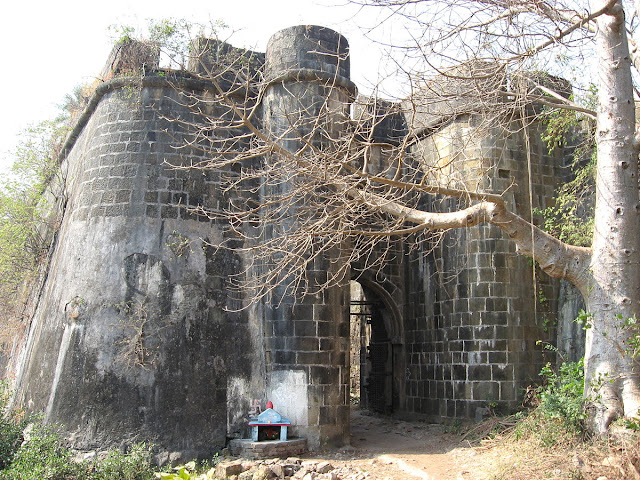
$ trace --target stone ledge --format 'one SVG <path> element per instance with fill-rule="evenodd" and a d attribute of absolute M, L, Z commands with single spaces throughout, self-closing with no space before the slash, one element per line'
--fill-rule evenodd
<path fill-rule="evenodd" d="M 302 454 L 307 451 L 307 439 L 296 438 L 284 441 L 276 440 L 255 442 L 250 439 L 235 439 L 230 441 L 228 446 L 231 455 L 254 459 L 280 457 L 288 457 Z"/>

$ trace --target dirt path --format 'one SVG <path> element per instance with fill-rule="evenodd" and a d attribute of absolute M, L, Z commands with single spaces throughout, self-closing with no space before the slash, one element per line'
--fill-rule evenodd
<path fill-rule="evenodd" d="M 476 449 L 462 443 L 460 435 L 446 432 L 443 426 L 417 422 L 410 423 L 370 414 L 360 411 L 353 411 L 351 422 L 351 447 L 338 451 L 313 457 L 331 462 L 336 467 L 345 469 L 344 478 L 386 480 L 416 479 L 435 480 L 482 480 L 486 478 L 484 465 L 488 460 Z"/>

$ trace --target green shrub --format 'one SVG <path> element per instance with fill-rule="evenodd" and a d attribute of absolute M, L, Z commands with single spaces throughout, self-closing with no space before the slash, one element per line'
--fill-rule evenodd
<path fill-rule="evenodd" d="M 0 419 L 0 471 L 6 468 L 10 465 L 14 455 L 22 441 L 22 429 L 20 425 L 4 419 Z"/>
<path fill-rule="evenodd" d="M 74 462 L 70 451 L 62 446 L 58 435 L 48 427 L 38 424 L 33 424 L 33 428 L 13 457 L 11 465 L 6 470 L 0 471 L 0 479 L 5 480 L 88 480 L 86 465 Z"/>
<path fill-rule="evenodd" d="M 0 480 L 151 480 L 156 478 L 177 479 L 191 479 L 212 478 L 213 469 L 219 460 L 217 454 L 211 460 L 198 465 L 194 462 L 172 469 L 170 473 L 155 473 L 151 458 L 151 445 L 144 443 L 134 444 L 128 453 L 121 453 L 115 450 L 108 452 L 105 458 L 88 461 L 75 461 L 71 450 L 65 446 L 63 441 L 53 427 L 43 425 L 40 419 L 11 413 L 7 411 L 9 392 L 6 382 L 0 382 Z"/>
<path fill-rule="evenodd" d="M 583 395 L 584 387 L 584 367 L 583 360 L 576 362 L 564 362 L 555 370 L 549 362 L 541 371 L 540 375 L 544 384 L 535 390 L 536 397 L 539 403 L 536 408 L 527 415 L 522 414 L 518 419 L 513 430 L 513 438 L 517 441 L 526 441 L 530 444 L 542 447 L 559 447 L 574 444 L 584 438 L 586 413 Z M 546 347 L 552 351 L 554 347 Z"/>
<path fill-rule="evenodd" d="M 195 462 L 190 462 L 190 463 L 173 468 L 172 472 L 169 473 L 165 472 L 159 472 L 155 474 L 156 478 L 163 480 L 196 480 L 196 466 Z"/>
<path fill-rule="evenodd" d="M 150 480 L 154 478 L 154 471 L 151 462 L 149 445 L 142 443 L 134 445 L 129 453 L 123 454 L 117 451 L 110 451 L 105 459 L 92 462 L 79 462 L 74 460 L 72 451 L 64 446 L 62 441 L 55 430 L 38 422 L 32 424 L 30 430 L 24 435 L 25 441 L 23 442 L 23 425 L 7 422 L 12 428 L 11 432 L 17 440 L 9 442 L 13 449 L 0 470 L 0 480 Z M 0 444 L 5 444 L 5 424 L 2 424 Z"/>
<path fill-rule="evenodd" d="M 215 478 L 215 465 L 218 461 L 217 454 L 210 462 L 205 462 L 201 464 L 197 464 L 193 461 L 186 464 L 175 467 L 169 472 L 159 472 L 155 474 L 155 478 L 162 480 L 213 480 Z"/>
<path fill-rule="evenodd" d="M 8 404 L 10 393 L 7 381 L 0 381 L 0 470 L 4 470 L 10 465 L 15 454 L 19 448 L 23 440 L 22 433 L 30 420 L 18 412 L 12 412 L 8 411 Z"/>
<path fill-rule="evenodd" d="M 134 444 L 129 453 L 123 454 L 117 451 L 110 451 L 105 459 L 94 464 L 93 469 L 93 478 L 101 480 L 146 480 L 154 478 L 154 471 L 151 464 L 150 451 L 150 446 L 145 443 Z"/>
<path fill-rule="evenodd" d="M 540 374 L 545 381 L 544 385 L 538 388 L 538 393 L 540 400 L 539 413 L 547 418 L 560 420 L 566 427 L 578 432 L 583 432 L 585 416 L 583 392 L 584 394 L 584 363 L 582 359 L 577 362 L 563 362 L 558 368 L 556 372 L 549 363 L 543 368 Z"/>

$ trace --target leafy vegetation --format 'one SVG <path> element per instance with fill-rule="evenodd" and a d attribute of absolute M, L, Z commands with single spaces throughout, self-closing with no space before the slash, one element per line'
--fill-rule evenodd
<path fill-rule="evenodd" d="M 516 441 L 526 441 L 542 448 L 548 448 L 563 445 L 572 445 L 580 442 L 584 436 L 585 406 L 584 395 L 584 366 L 582 358 L 579 362 L 564 362 L 555 368 L 549 363 L 539 372 L 543 383 L 535 389 L 535 398 L 532 403 L 537 406 L 530 412 L 522 411 L 514 417 L 513 427 L 510 437 Z"/>
<path fill-rule="evenodd" d="M 557 193 L 555 205 L 542 209 L 535 209 L 535 213 L 540 214 L 544 218 L 543 227 L 546 231 L 556 236 L 561 240 L 570 244 L 580 246 L 590 246 L 594 223 L 593 212 L 594 183 L 595 175 L 595 157 L 591 157 L 586 163 L 576 160 L 570 166 L 573 173 L 573 178 L 561 186 Z"/>
<path fill-rule="evenodd" d="M 211 468 L 205 473 L 197 474 L 198 469 L 195 462 L 190 462 L 186 464 L 176 467 L 170 472 L 160 472 L 155 474 L 157 479 L 166 480 L 207 480 L 215 478 L 214 473 L 215 469 Z"/>
<path fill-rule="evenodd" d="M 640 355 L 640 320 L 634 316 L 624 319 L 620 314 L 619 319 L 623 321 L 623 327 L 627 333 L 626 346 L 627 354 L 634 358 L 638 358 Z"/>
<path fill-rule="evenodd" d="M 145 480 L 153 477 L 154 468 L 151 459 L 151 445 L 144 443 L 139 443 L 133 445 L 128 453 L 124 454 L 118 451 L 110 451 L 104 460 L 92 463 L 93 475 L 96 479 L 121 480 Z"/>
<path fill-rule="evenodd" d="M 29 420 L 22 415 L 16 412 L 12 412 L 8 410 L 9 392 L 7 381 L 0 381 L 0 470 L 7 468 L 11 463 L 15 454 L 23 441 L 22 433 L 27 426 Z"/>
<path fill-rule="evenodd" d="M 56 480 L 79 479 L 87 467 L 72 461 L 72 454 L 70 450 L 62 448 L 58 437 L 51 429 L 38 424 L 34 424 L 21 446 L 17 449 L 10 465 L 4 470 L 0 472 L 0 480 Z"/>
<path fill-rule="evenodd" d="M 0 480 L 128 480 L 148 480 L 154 478 L 154 471 L 150 455 L 150 447 L 144 443 L 134 445 L 128 453 L 124 454 L 114 450 L 109 452 L 104 460 L 88 461 L 74 461 L 73 452 L 64 446 L 60 438 L 51 427 L 44 426 L 40 423 L 35 423 L 30 427 L 30 431 L 25 436 L 25 440 L 17 450 L 10 464 L 0 471 Z"/>
<path fill-rule="evenodd" d="M 157 478 L 168 479 L 192 479 L 211 478 L 212 472 L 211 467 L 217 463 L 217 457 L 198 466 L 194 461 L 184 466 L 176 467 L 170 471 L 157 473 L 151 457 L 151 445 L 144 443 L 134 444 L 126 454 L 113 450 L 92 460 L 74 461 L 72 450 L 66 447 L 54 428 L 43 424 L 40 418 L 26 416 L 20 412 L 8 411 L 8 403 L 10 392 L 7 382 L 0 382 L 0 480 L 149 480 Z"/>
<path fill-rule="evenodd" d="M 44 203 L 43 194 L 47 183 L 56 171 L 56 155 L 66 132 L 66 125 L 58 121 L 54 120 L 40 123 L 26 132 L 15 154 L 15 161 L 9 175 L 0 180 L 0 297 L 8 301 L 14 299 L 25 279 L 35 267 L 46 251 L 46 229 L 44 225 L 49 206 Z"/>
<path fill-rule="evenodd" d="M 70 461 L 71 452 L 61 449 L 57 436 L 50 430 L 42 426 L 37 419 L 25 417 L 17 412 L 8 411 L 8 402 L 10 395 L 7 382 L 1 382 L 0 387 L 0 480 L 7 480 L 48 479 L 52 480 L 72 478 L 76 478 L 78 467 Z"/>
<path fill-rule="evenodd" d="M 543 217 L 543 229 L 565 242 L 578 246 L 590 246 L 594 222 L 595 177 L 596 153 L 593 133 L 595 126 L 595 122 L 574 111 L 553 109 L 544 113 L 545 130 L 543 137 L 551 154 L 556 148 L 567 148 L 572 150 L 572 161 L 567 167 L 568 180 L 558 189 L 554 205 L 544 208 L 534 209 L 535 213 Z M 584 101 L 586 108 L 595 109 L 596 105 L 595 99 L 596 91 L 593 86 Z M 571 145 L 567 144 L 568 138 L 572 141 Z"/>
<path fill-rule="evenodd" d="M 545 381 L 544 385 L 538 388 L 540 403 L 538 410 L 539 414 L 549 419 L 558 419 L 570 431 L 581 433 L 583 429 L 583 423 L 585 419 L 584 404 L 584 363 L 582 359 L 577 362 L 564 362 L 555 370 L 549 362 L 542 370 L 541 375 Z"/>
<path fill-rule="evenodd" d="M 79 86 L 64 98 L 59 115 L 52 119 L 43 121 L 27 129 L 22 135 L 13 156 L 13 164 L 9 172 L 0 179 L 0 327 L 0 348 L 11 337 L 19 326 L 20 313 L 17 308 L 25 301 L 38 267 L 45 258 L 58 225 L 53 204 L 62 200 L 54 196 L 54 190 L 46 190 L 52 182 L 64 183 L 57 161 L 65 139 L 73 122 L 86 105 L 90 94 L 87 87 Z"/>
<path fill-rule="evenodd" d="M 529 412 L 525 410 L 506 418 L 489 418 L 483 428 L 476 427 L 483 435 L 482 450 L 486 451 L 491 464 L 491 475 L 487 477 L 496 480 L 543 478 L 593 480 L 600 478 L 617 479 L 639 478 L 638 460 L 640 453 L 640 435 L 632 419 L 617 423 L 621 433 L 605 437 L 588 435 L 585 426 L 586 415 L 583 394 L 583 360 L 576 362 L 565 362 L 555 368 L 548 364 L 541 371 L 543 384 L 534 391 L 533 407 Z"/>
<path fill-rule="evenodd" d="M 21 327 L 22 306 L 29 298 L 29 288 L 38 277 L 36 273 L 39 265 L 45 259 L 57 226 L 51 205 L 57 199 L 45 195 L 46 184 L 57 175 L 56 158 L 67 130 L 66 118 L 61 118 L 42 122 L 25 132 L 15 154 L 15 161 L 9 173 L 0 179 L 0 349 L 6 348 Z"/>

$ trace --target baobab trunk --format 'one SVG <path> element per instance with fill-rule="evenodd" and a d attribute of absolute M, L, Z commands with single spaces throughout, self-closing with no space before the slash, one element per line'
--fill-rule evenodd
<path fill-rule="evenodd" d="M 640 388 L 634 359 L 627 354 L 626 341 L 631 332 L 624 327 L 625 320 L 640 314 L 640 235 L 638 181 L 638 151 L 635 139 L 635 117 L 630 62 L 622 4 L 616 1 L 604 14 L 598 17 L 597 43 L 599 86 L 599 100 L 597 141 L 597 167 L 595 224 L 590 269 L 585 274 L 584 283 L 579 285 L 592 318 L 588 326 L 586 343 L 585 370 L 586 391 L 594 408 L 591 427 L 596 432 L 605 432 L 611 422 L 622 415 L 637 416 L 640 405 Z M 602 9 L 609 1 L 593 0 L 592 11 Z"/>

